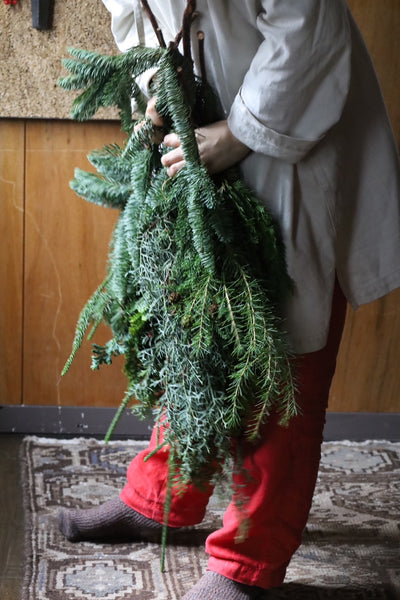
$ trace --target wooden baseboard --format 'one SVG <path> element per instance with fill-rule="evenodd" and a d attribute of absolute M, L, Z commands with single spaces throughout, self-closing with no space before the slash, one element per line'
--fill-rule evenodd
<path fill-rule="evenodd" d="M 0 406 L 0 433 L 15 433 L 57 436 L 85 435 L 86 436 L 103 437 L 115 413 L 115 408 L 75 407 L 19 406 L 8 406 Z M 400 413 L 328 413 L 323 437 L 327 441 L 341 440 L 362 441 L 369 439 L 383 439 L 393 441 L 400 441 Z M 122 416 L 114 432 L 114 438 L 149 439 L 152 427 L 151 423 L 141 421 L 127 411 Z"/>
<path fill-rule="evenodd" d="M 324 432 L 324 437 L 325 441 L 334 441 L 347 440 L 351 441 L 378 440 L 386 440 L 396 442 L 400 442 L 400 413 L 341 413 L 329 412 L 327 416 Z"/>

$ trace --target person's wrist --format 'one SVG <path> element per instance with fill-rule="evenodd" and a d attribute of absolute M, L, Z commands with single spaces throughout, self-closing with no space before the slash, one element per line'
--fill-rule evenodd
<path fill-rule="evenodd" d="M 228 130 L 229 144 L 232 149 L 232 157 L 235 161 L 231 164 L 236 164 L 245 158 L 250 152 L 250 148 L 242 142 L 233 134 L 228 125 L 227 126 Z"/>

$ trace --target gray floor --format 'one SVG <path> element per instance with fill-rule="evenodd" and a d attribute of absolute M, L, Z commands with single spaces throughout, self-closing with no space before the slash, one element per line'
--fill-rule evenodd
<path fill-rule="evenodd" d="M 22 499 L 19 466 L 19 453 L 22 435 L 14 434 L 0 434 L 0 501 L 1 505 L 0 516 L 0 596 L 1 600 L 18 600 L 20 596 L 20 588 L 24 572 L 23 565 L 24 529 Z"/>

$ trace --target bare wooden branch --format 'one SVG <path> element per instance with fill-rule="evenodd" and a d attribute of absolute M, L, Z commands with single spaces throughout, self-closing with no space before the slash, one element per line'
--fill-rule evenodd
<path fill-rule="evenodd" d="M 150 21 L 154 31 L 157 37 L 160 47 L 166 48 L 166 44 L 160 27 L 159 26 L 157 21 L 147 1 L 148 0 L 141 0 L 143 8 L 145 11 Z"/>
<path fill-rule="evenodd" d="M 198 13 L 195 12 L 196 8 L 196 0 L 188 0 L 186 8 L 183 15 L 182 33 L 183 47 L 183 53 L 186 58 L 191 59 L 191 26 Z"/>
<path fill-rule="evenodd" d="M 174 40 L 171 45 L 172 45 L 173 48 L 178 48 L 179 45 L 182 39 L 182 35 L 183 33 L 182 28 L 177 34 Z"/>
<path fill-rule="evenodd" d="M 205 35 L 203 31 L 198 31 L 197 33 L 198 45 L 200 68 L 201 79 L 203 83 L 207 80 L 206 74 L 206 70 L 204 52 L 204 41 Z"/>

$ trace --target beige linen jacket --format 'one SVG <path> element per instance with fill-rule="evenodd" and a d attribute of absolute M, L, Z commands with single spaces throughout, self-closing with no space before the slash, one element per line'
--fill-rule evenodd
<path fill-rule="evenodd" d="M 221 118 L 227 118 L 233 134 L 253 150 L 241 164 L 242 176 L 279 221 L 284 239 L 289 272 L 295 283 L 295 289 L 285 308 L 285 327 L 292 350 L 298 354 L 321 349 L 326 343 L 335 273 L 348 300 L 354 308 L 384 295 L 400 285 L 400 194 L 398 153 L 377 79 L 363 40 L 343 0 L 197 0 L 198 15 L 193 27 L 193 58 L 198 71 L 196 31 L 204 30 L 207 77 L 217 93 L 222 107 Z M 137 44 L 156 45 L 155 36 L 140 7 L 140 0 L 102 0 L 112 15 L 112 31 L 119 49 L 124 51 Z M 167 41 L 172 40 L 180 28 L 186 0 L 148 0 Z"/>

